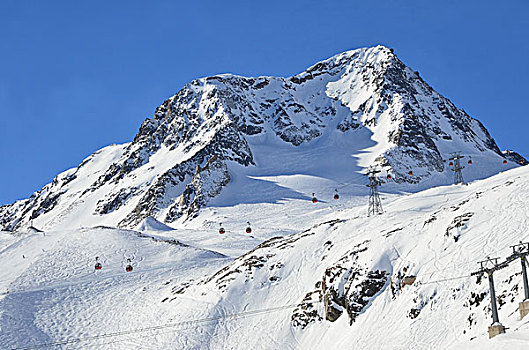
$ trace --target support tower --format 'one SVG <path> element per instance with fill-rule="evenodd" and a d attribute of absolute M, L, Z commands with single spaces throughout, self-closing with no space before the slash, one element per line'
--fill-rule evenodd
<path fill-rule="evenodd" d="M 505 333 L 505 327 L 501 324 L 499 320 L 497 304 L 494 285 L 493 273 L 498 270 L 507 267 L 509 263 L 505 262 L 498 265 L 498 258 L 487 258 L 487 260 L 481 261 L 479 262 L 480 266 L 480 270 L 471 274 L 472 275 L 478 275 L 480 276 L 486 273 L 488 277 L 489 283 L 491 301 L 492 317 L 493 321 L 491 327 L 490 325 L 488 331 L 489 333 L 489 338 L 492 338 L 499 334 Z"/>
<path fill-rule="evenodd" d="M 521 263 L 522 271 L 522 278 L 524 289 L 524 297 L 523 301 L 519 303 L 520 318 L 524 318 L 525 316 L 529 314 L 529 286 L 527 268 L 527 258 L 529 255 L 529 243 L 525 243 L 519 242 L 521 243 L 511 246 L 513 252 L 510 256 L 506 258 L 506 264 L 514 261 L 520 259 Z"/>
<path fill-rule="evenodd" d="M 378 214 L 382 214 L 383 210 L 380 197 L 378 192 L 378 188 L 383 182 L 378 178 L 377 174 L 381 172 L 380 170 L 375 170 L 374 168 L 370 168 L 366 175 L 368 176 L 369 182 L 366 186 L 370 188 L 369 202 L 368 207 L 368 216 Z"/>
<path fill-rule="evenodd" d="M 462 176 L 462 171 L 465 167 L 466 166 L 462 166 L 460 160 L 465 157 L 461 155 L 460 152 L 453 152 L 448 159 L 448 161 L 453 161 L 453 168 L 450 170 L 454 171 L 454 184 L 464 184 L 463 175 Z"/>

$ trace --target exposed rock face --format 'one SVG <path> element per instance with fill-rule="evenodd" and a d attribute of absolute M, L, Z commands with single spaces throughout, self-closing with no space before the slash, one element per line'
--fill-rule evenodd
<path fill-rule="evenodd" d="M 475 214 L 471 212 L 468 213 L 465 213 L 459 216 L 456 216 L 454 219 L 447 228 L 445 234 L 445 236 L 453 238 L 456 243 L 458 241 L 463 229 L 467 226 L 468 222 L 473 215 Z"/>
<path fill-rule="evenodd" d="M 123 188 L 116 193 L 113 193 L 98 201 L 97 206 L 94 213 L 102 215 L 110 213 L 117 209 L 127 202 L 128 199 L 136 192 L 137 188 Z"/>
<path fill-rule="evenodd" d="M 362 260 L 362 256 L 368 249 L 369 241 L 365 241 L 355 245 L 344 253 L 342 257 L 327 267 L 324 274 L 315 284 L 315 289 L 305 294 L 292 312 L 291 322 L 294 327 L 303 329 L 316 322 L 328 321 L 333 322 L 346 313 L 351 325 L 360 314 L 364 312 L 371 302 L 388 284 L 389 272 L 369 268 L 367 264 L 369 258 Z M 174 289 L 173 294 L 189 293 L 191 295 L 202 295 L 214 294 L 225 298 L 229 298 L 230 293 L 245 294 L 240 288 L 249 288 L 255 293 L 261 293 L 255 290 L 266 290 L 289 283 L 281 278 L 288 271 L 292 271 L 292 266 L 288 266 L 285 262 L 291 260 L 293 255 L 298 256 L 300 247 L 306 246 L 310 240 L 317 239 L 316 235 L 329 228 L 342 224 L 343 220 L 331 220 L 314 226 L 302 232 L 285 237 L 275 237 L 261 244 L 251 251 L 245 254 L 207 278 L 189 283 L 178 284 Z M 332 242 L 326 242 L 324 246 L 322 261 L 326 259 L 325 251 L 331 251 L 333 247 Z"/>
<path fill-rule="evenodd" d="M 323 320 L 323 315 L 321 315 L 318 309 L 315 305 L 315 301 L 316 302 L 320 303 L 322 298 L 321 291 L 321 282 L 318 282 L 316 285 L 317 290 L 306 294 L 302 301 L 294 311 L 291 317 L 292 325 L 295 327 L 303 329 L 307 327 L 310 323 L 318 322 Z M 341 308 L 340 313 L 334 320 L 338 318 L 341 314 Z"/>
<path fill-rule="evenodd" d="M 363 252 L 367 251 L 369 240 L 355 246 L 344 254 L 340 259 L 328 267 L 320 281 L 315 284 L 315 290 L 306 294 L 306 296 L 294 311 L 292 317 L 292 325 L 303 329 L 312 323 L 324 320 L 334 322 L 346 312 L 350 325 L 354 322 L 359 314 L 363 312 L 373 298 L 386 287 L 389 274 L 385 271 L 367 269 L 359 260 Z M 313 304 L 323 302 L 323 314 Z M 331 249 L 333 245 L 330 241 L 326 243 L 326 249 Z"/>
<path fill-rule="evenodd" d="M 226 164 L 215 156 L 208 161 L 204 167 L 197 165 L 191 183 L 187 185 L 184 191 L 175 204 L 171 206 L 166 217 L 166 222 L 173 222 L 178 218 L 184 216 L 190 218 L 195 217 L 200 209 L 207 204 L 208 199 L 217 196 L 221 191 L 223 187 L 229 183 L 230 177 Z"/>
<path fill-rule="evenodd" d="M 443 152 L 458 150 L 468 154 L 479 154 L 491 158 L 502 156 L 496 144 L 482 124 L 469 116 L 431 88 L 418 74 L 406 66 L 386 47 L 378 46 L 345 52 L 321 62 L 290 78 L 266 77 L 249 78 L 225 74 L 199 79 L 191 82 L 157 108 L 153 117 L 145 120 L 131 143 L 108 147 L 92 155 L 78 167 L 62 174 L 28 199 L 0 208 L 0 229 L 9 230 L 27 226 L 30 220 L 38 218 L 40 225 L 49 228 L 66 225 L 70 217 L 99 216 L 107 224 L 134 227 L 149 215 L 168 223 L 192 218 L 229 183 L 231 164 L 255 167 L 253 139 L 266 135 L 268 140 L 281 141 L 296 147 L 335 133 L 357 139 L 366 138 L 377 146 L 372 149 L 375 163 L 391 169 L 397 182 L 415 183 L 444 171 Z M 215 156 L 218 160 L 205 171 L 196 171 Z M 407 175 L 410 167 L 415 169 L 413 177 Z"/>
<path fill-rule="evenodd" d="M 529 163 L 523 156 L 516 152 L 512 150 L 506 150 L 502 152 L 506 159 L 510 161 L 514 162 L 521 165 L 525 165 L 529 164 Z"/>
<path fill-rule="evenodd" d="M 361 253 L 367 250 L 367 241 L 354 247 L 352 251 L 347 252 L 338 262 L 327 268 L 322 280 L 321 289 L 324 301 L 325 319 L 334 323 L 346 310 L 351 325 L 354 321 L 373 297 L 385 287 L 387 280 L 388 273 L 384 271 L 370 271 L 358 264 L 358 258 Z"/>
<path fill-rule="evenodd" d="M 51 212 L 55 207 L 66 191 L 62 188 L 76 178 L 75 173 L 72 174 L 64 173 L 56 177 L 53 182 L 43 187 L 40 191 L 33 193 L 29 199 L 21 200 L 9 205 L 0 206 L 0 227 L 2 230 L 11 231 L 21 227 L 30 225 L 31 220 L 38 217 L 43 214 Z"/>

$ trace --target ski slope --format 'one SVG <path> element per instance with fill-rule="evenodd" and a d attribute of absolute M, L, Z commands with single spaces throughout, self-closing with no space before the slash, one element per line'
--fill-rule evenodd
<path fill-rule="evenodd" d="M 411 194 L 382 193 L 385 214 L 368 218 L 361 184 L 343 187 L 339 201 L 333 200 L 327 183 L 315 181 L 310 176 L 293 174 L 266 179 L 298 194 L 304 188 L 316 188 L 320 201 L 313 205 L 309 197 L 285 198 L 280 201 L 232 204 L 227 190 L 195 220 L 173 230 L 150 219 L 137 231 L 95 226 L 71 230 L 0 233 L 0 292 L 0 348 L 32 348 L 46 344 L 70 349 L 278 349 L 324 349 L 328 348 L 411 349 L 451 348 L 456 349 L 524 349 L 529 341 L 529 319 L 519 320 L 517 306 L 523 295 L 519 262 L 495 273 L 496 293 L 503 300 L 499 305 L 500 320 L 509 330 L 489 341 L 486 329 L 491 322 L 487 281 L 468 276 L 486 256 L 503 258 L 510 254 L 509 245 L 528 240 L 529 169 L 521 167 L 463 186 L 442 186 Z M 358 269 L 360 282 L 367 271 L 382 270 L 387 272 L 387 281 L 356 317 L 351 326 L 346 311 L 334 322 L 324 320 L 324 303 L 320 302 L 317 284 L 325 278 L 327 269 L 340 274 L 343 269 Z M 308 293 L 317 317 L 302 329 L 293 325 L 292 318 Z M 407 275 L 417 275 L 417 283 L 392 292 L 392 285 L 406 266 Z M 103 266 L 102 271 L 94 272 L 94 256 L 99 256 Z M 127 258 L 132 258 L 134 271 L 126 274 L 124 267 Z M 462 226 L 450 228 L 458 217 L 464 217 Z M 251 236 L 243 232 L 249 220 L 253 230 Z M 219 221 L 226 229 L 226 235 L 217 234 Z M 471 293 L 484 295 L 478 306 Z M 409 317 L 411 308 L 420 310 L 416 318 Z M 351 255 L 353 247 L 367 248 Z"/>

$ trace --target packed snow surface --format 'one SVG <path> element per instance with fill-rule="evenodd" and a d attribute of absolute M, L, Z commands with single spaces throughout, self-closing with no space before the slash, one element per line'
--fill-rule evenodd
<path fill-rule="evenodd" d="M 509 330 L 489 341 L 486 328 L 492 323 L 487 278 L 469 277 L 486 256 L 506 258 L 512 244 L 527 240 L 529 171 L 524 158 L 512 151 L 501 152 L 484 126 L 430 87 L 417 72 L 404 65 L 389 48 L 379 46 L 343 52 L 290 77 L 243 77 L 227 74 L 193 80 L 161 105 L 144 122 L 131 143 L 107 146 L 86 158 L 78 167 L 65 171 L 27 199 L 0 206 L 0 272 L 0 348 L 157 349 L 318 349 L 341 348 L 376 349 L 474 349 L 525 348 L 529 340 L 529 325 L 518 317 L 518 304 L 524 296 L 519 262 L 495 273 L 500 320 Z M 383 214 L 367 217 L 367 168 L 380 168 Z M 451 185 L 454 174 L 448 160 L 454 152 L 462 152 L 463 177 L 469 185 Z"/>
<path fill-rule="evenodd" d="M 529 341 L 529 325 L 527 319 L 519 320 L 517 307 L 523 296 L 519 262 L 495 273 L 500 320 L 508 329 L 506 334 L 488 340 L 487 327 L 492 323 L 487 280 L 469 276 L 486 256 L 504 258 L 510 254 L 510 245 L 528 240 L 529 169 L 522 167 L 465 185 L 442 186 L 411 194 L 382 194 L 385 213 L 371 218 L 366 215 L 366 197 L 359 195 L 360 187 L 344 187 L 339 200 L 332 199 L 332 192 L 309 175 L 288 175 L 267 179 L 295 193 L 305 186 L 317 189 L 321 200 L 315 204 L 303 196 L 269 202 L 231 204 L 228 197 L 205 210 L 196 226 L 170 230 L 149 219 L 140 231 L 93 226 L 76 229 L 39 232 L 0 233 L 0 262 L 4 267 L 0 272 L 0 348 L 30 348 L 46 344 L 63 344 L 63 348 L 154 349 L 227 349 L 231 348 L 286 349 L 360 348 L 365 349 L 427 349 L 431 348 L 480 349 L 524 349 Z M 318 300 L 318 293 L 312 294 L 310 307 L 304 300 L 307 294 L 318 290 L 317 283 L 336 272 L 343 282 L 332 282 L 338 291 L 347 280 L 340 272 L 348 269 L 357 272 L 361 282 L 367 271 L 386 271 L 387 279 L 356 316 L 352 325 L 346 311 L 333 322 L 325 320 L 324 303 Z M 302 328 L 292 323 L 301 304 L 316 316 Z M 402 272 L 417 277 L 416 283 L 395 288 L 395 283 Z M 127 259 L 131 259 L 134 270 L 128 273 L 124 271 Z M 103 270 L 94 271 L 95 256 L 102 262 Z M 218 221 L 227 229 L 223 236 L 218 233 Z M 245 234 L 246 221 L 250 221 L 253 233 Z"/>

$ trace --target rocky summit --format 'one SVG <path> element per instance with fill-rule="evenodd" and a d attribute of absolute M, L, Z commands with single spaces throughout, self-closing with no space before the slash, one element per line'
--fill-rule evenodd
<path fill-rule="evenodd" d="M 376 166 L 393 176 L 392 189 L 414 191 L 452 181 L 445 160 L 453 152 L 459 152 L 477 161 L 477 165 L 466 170 L 467 180 L 487 177 L 504 169 L 503 158 L 509 161 L 508 168 L 526 161 L 512 151 L 503 154 L 484 126 L 437 92 L 422 79 L 418 72 L 409 68 L 397 58 L 392 49 L 377 46 L 344 52 L 320 62 L 292 77 L 264 77 L 250 78 L 227 74 L 198 79 L 191 82 L 157 108 L 153 117 L 144 121 L 133 141 L 125 144 L 108 146 L 91 155 L 78 166 L 59 175 L 30 198 L 0 207 L 0 229 L 11 231 L 32 225 L 46 229 L 68 228 L 81 222 L 86 225 L 102 224 L 133 229 L 150 217 L 166 224 L 187 222 L 197 217 L 201 209 L 225 193 L 234 202 L 245 200 L 244 195 L 234 194 L 236 185 L 265 176 L 296 173 L 327 180 L 330 189 L 354 182 L 363 184 L 362 174 L 368 166 Z M 253 201 L 258 202 L 272 192 L 261 193 L 253 192 Z M 291 194 L 275 192 L 276 196 L 266 200 L 277 201 Z"/>

